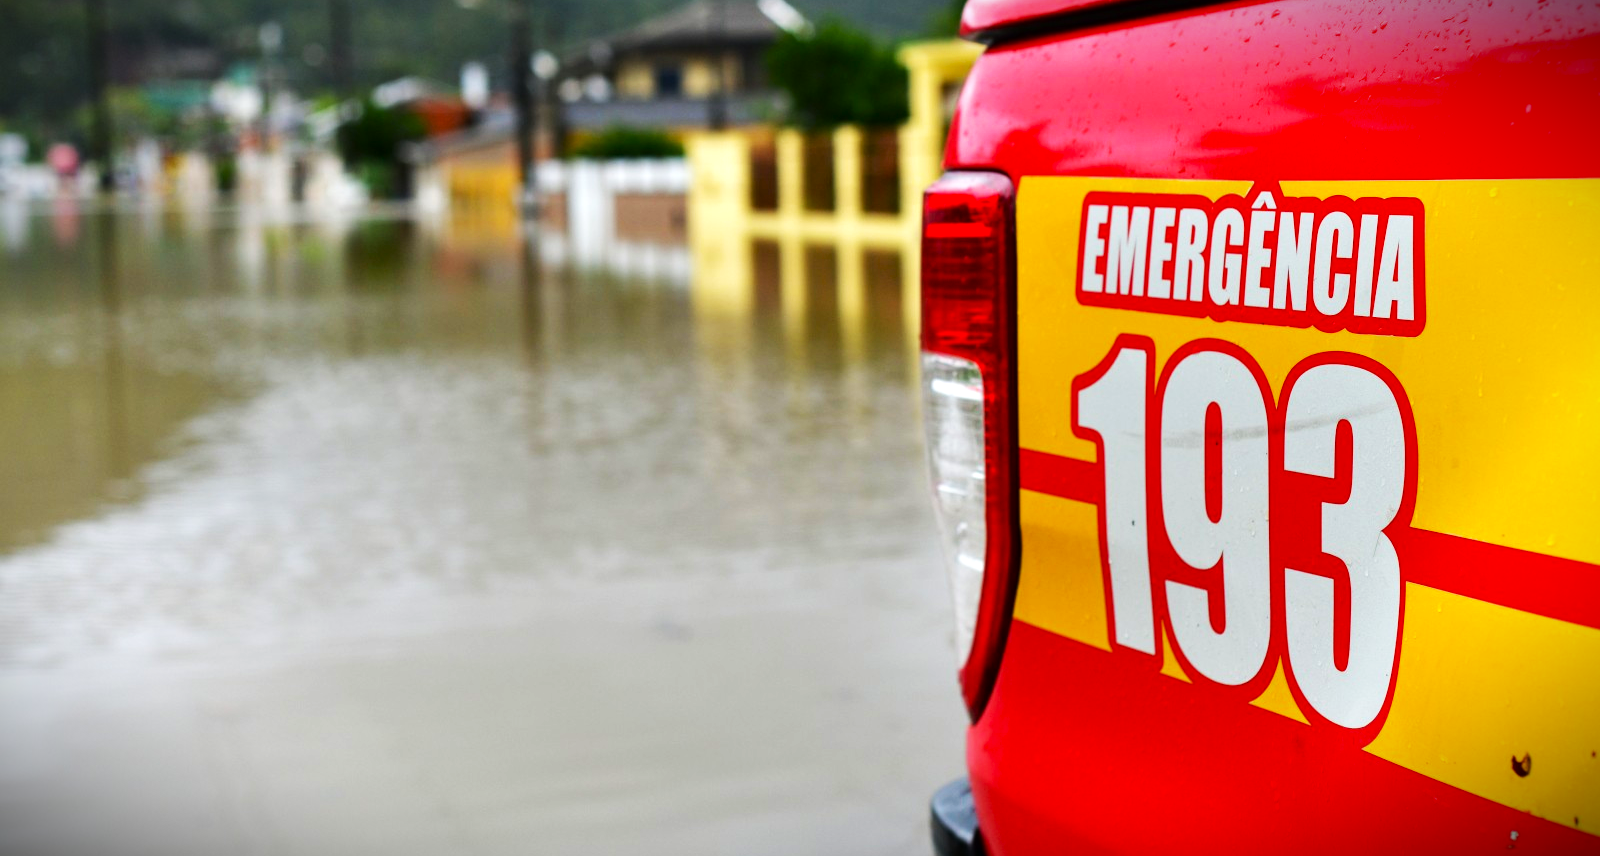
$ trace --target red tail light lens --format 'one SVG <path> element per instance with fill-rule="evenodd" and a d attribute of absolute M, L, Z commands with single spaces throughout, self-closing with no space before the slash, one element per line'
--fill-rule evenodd
<path fill-rule="evenodd" d="M 979 716 L 997 671 L 1014 593 L 1017 557 L 1014 332 L 1013 183 L 1001 173 L 951 172 L 935 183 L 924 196 L 921 274 L 924 421 L 935 508 L 956 607 L 957 647 L 963 693 L 973 719 Z"/>

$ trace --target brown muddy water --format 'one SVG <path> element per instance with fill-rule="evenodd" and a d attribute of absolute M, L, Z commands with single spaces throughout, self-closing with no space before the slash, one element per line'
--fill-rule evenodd
<path fill-rule="evenodd" d="M 832 251 L 807 251 L 803 288 L 779 286 L 777 248 L 757 246 L 738 300 L 699 288 L 680 249 L 626 248 L 603 270 L 564 266 L 557 239 L 529 254 L 515 235 L 373 214 L 344 222 L 262 221 L 245 212 L 85 211 L 65 204 L 0 211 L 0 854 L 43 856 L 222 854 L 925 854 L 927 796 L 960 770 L 963 715 L 954 681 L 947 603 L 920 457 L 912 340 L 901 303 L 901 259 L 869 257 L 863 289 L 842 301 Z"/>

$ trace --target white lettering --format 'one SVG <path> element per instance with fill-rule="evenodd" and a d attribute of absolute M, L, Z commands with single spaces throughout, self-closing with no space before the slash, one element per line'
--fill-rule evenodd
<path fill-rule="evenodd" d="M 1349 300 L 1351 278 L 1349 274 L 1330 275 L 1332 258 L 1346 259 L 1350 257 L 1354 227 L 1349 215 L 1335 210 L 1324 216 L 1320 222 L 1316 233 L 1313 296 L 1316 311 L 1325 316 L 1334 317 L 1343 312 Z"/>
<path fill-rule="evenodd" d="M 1176 209 L 1168 207 L 1153 208 L 1151 238 L 1149 252 L 1148 295 L 1153 298 L 1170 298 L 1173 282 L 1164 275 L 1164 267 L 1166 262 L 1172 259 L 1173 247 L 1168 235 L 1176 220 Z"/>
<path fill-rule="evenodd" d="M 1416 336 L 1425 321 L 1423 212 L 1417 199 L 1277 198 L 1262 190 L 1248 204 L 1233 196 L 1187 208 L 1178 203 L 1193 197 L 1162 194 L 1096 194 L 1083 210 L 1079 286 L 1086 304 L 1168 314 L 1209 317 L 1218 321 L 1260 323 L 1372 335 Z M 1167 305 L 1168 300 L 1194 303 L 1190 306 Z"/>
<path fill-rule="evenodd" d="M 1273 309 L 1283 309 L 1288 305 L 1295 311 L 1305 311 L 1312 243 L 1313 213 L 1301 213 L 1298 229 L 1295 224 L 1294 215 L 1285 211 L 1280 216 L 1278 229 L 1279 239 L 1275 255 L 1273 301 Z"/>
<path fill-rule="evenodd" d="M 1203 252 L 1206 244 L 1207 228 L 1207 215 L 1202 209 L 1186 208 L 1179 213 L 1176 250 L 1174 261 L 1173 296 L 1177 299 L 1202 300 L 1204 295 L 1204 273 Z"/>
<path fill-rule="evenodd" d="M 1238 304 L 1240 296 L 1240 271 L 1241 253 L 1227 251 L 1229 247 L 1240 246 L 1245 232 L 1243 216 L 1237 209 L 1225 208 L 1217 213 L 1212 226 L 1208 289 L 1211 302 L 1219 306 Z"/>
<path fill-rule="evenodd" d="M 1116 206 L 1112 208 L 1107 244 L 1107 265 L 1108 291 L 1121 295 L 1143 296 L 1150 209 L 1146 206 Z"/>
<path fill-rule="evenodd" d="M 1169 579 L 1165 585 L 1168 615 L 1178 645 L 1196 670 L 1217 683 L 1238 686 L 1259 673 L 1269 650 L 1272 622 L 1270 541 L 1268 532 L 1270 460 L 1268 407 L 1251 369 L 1234 356 L 1216 351 L 1198 351 L 1173 364 L 1160 406 L 1160 500 L 1169 540 L 1179 559 L 1209 579 L 1221 575 L 1220 585 L 1203 588 Z M 1220 456 L 1221 505 L 1218 519 L 1211 519 L 1206 503 L 1207 467 L 1206 422 L 1210 408 L 1217 408 L 1221 423 Z M 1224 604 L 1225 626 L 1219 634 L 1211 624 L 1210 601 L 1220 593 Z"/>
<path fill-rule="evenodd" d="M 1360 228 L 1357 234 L 1358 248 L 1353 312 L 1356 317 L 1369 317 L 1372 301 L 1373 276 L 1375 257 L 1375 247 L 1378 219 L 1377 214 L 1363 214 L 1360 219 Z"/>
<path fill-rule="evenodd" d="M 1336 435 L 1340 423 L 1349 424 L 1352 444 L 1347 498 L 1341 503 L 1321 502 L 1321 551 L 1341 561 L 1350 581 L 1344 607 L 1349 611 L 1348 657 L 1344 670 L 1335 667 L 1337 600 L 1334 579 L 1290 567 L 1284 567 L 1284 623 L 1289 664 L 1306 702 L 1329 721 L 1347 728 L 1361 728 L 1376 720 L 1388 695 L 1398 639 L 1402 584 L 1398 552 L 1384 531 L 1394 520 L 1404 500 L 1408 459 L 1405 422 L 1395 390 L 1365 368 L 1328 363 L 1308 369 L 1285 395 L 1284 470 L 1332 479 L 1339 470 Z"/>
<path fill-rule="evenodd" d="M 1270 292 L 1262 282 L 1262 273 L 1271 263 L 1271 255 L 1265 244 L 1266 233 L 1272 230 L 1277 216 L 1272 210 L 1256 210 L 1251 213 L 1244 279 L 1243 299 L 1244 305 L 1259 308 L 1267 308 L 1270 300 Z M 1271 199 L 1263 193 L 1262 198 Z"/>
<path fill-rule="evenodd" d="M 1086 215 L 1084 253 L 1081 281 L 1082 290 L 1086 292 L 1099 293 L 1103 291 L 1104 278 L 1096 269 L 1100 259 L 1104 257 L 1105 241 L 1099 234 L 1105 226 L 1109 215 L 1108 205 L 1089 205 Z"/>
<path fill-rule="evenodd" d="M 1388 319 L 1394 311 L 1393 317 L 1408 321 L 1415 319 L 1413 261 L 1414 219 L 1411 215 L 1392 215 L 1387 218 L 1384 243 L 1373 311 L 1373 317 Z"/>

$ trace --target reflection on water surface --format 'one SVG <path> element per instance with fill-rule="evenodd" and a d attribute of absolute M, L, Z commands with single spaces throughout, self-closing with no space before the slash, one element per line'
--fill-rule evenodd
<path fill-rule="evenodd" d="M 455 813 L 454 831 L 483 852 L 520 852 L 530 835 L 607 850 L 795 852 L 848 843 L 847 851 L 922 852 L 922 794 L 958 766 L 959 709 L 949 672 L 943 594 L 922 480 L 902 259 L 890 252 L 841 259 L 833 248 L 751 245 L 745 282 L 703 289 L 674 248 L 621 248 L 616 266 L 650 275 L 566 268 L 558 239 L 541 238 L 535 264 L 516 237 L 383 215 L 346 222 L 259 222 L 246 213 L 6 211 L 0 338 L 0 692 L 0 840 L 95 845 L 51 821 L 78 806 L 148 818 L 210 810 L 222 775 L 277 840 L 311 852 L 426 852 L 438 819 L 399 808 L 425 796 Z M 162 853 L 275 851 L 228 823 L 160 834 L 130 820 Z M 201 757 L 160 790 L 115 787 L 146 772 L 128 745 L 163 746 L 163 758 Z M 275 763 L 272 746 L 350 745 L 345 758 L 317 765 Z M 223 736 L 181 725 L 217 703 L 245 718 Z M 84 725 L 102 731 L 105 748 L 38 758 Z M 322 788 L 351 795 L 339 812 L 313 811 L 294 795 Z M 388 769 L 393 752 L 445 784 L 425 790 Z M 363 711 L 352 719 L 306 719 L 295 698 L 324 711 Z M 467 800 L 491 784 L 516 806 Z M 387 728 L 403 742 L 361 748 Z M 398 811 L 376 828 L 363 811 Z M 442 681 L 461 705 L 438 707 Z"/>

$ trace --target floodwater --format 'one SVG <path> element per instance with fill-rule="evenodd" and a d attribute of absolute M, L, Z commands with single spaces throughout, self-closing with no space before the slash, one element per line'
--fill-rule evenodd
<path fill-rule="evenodd" d="M 530 249 L 510 230 L 415 221 L 392 211 L 336 222 L 138 209 L 104 214 L 61 205 L 0 209 L 0 854 L 48 856 L 223 854 L 925 854 L 927 796 L 960 770 L 963 715 L 954 681 L 947 603 L 920 458 L 912 341 L 901 299 L 902 259 L 869 256 L 862 287 L 842 291 L 833 251 L 812 247 L 797 266 L 772 247 L 751 247 L 748 278 L 714 291 L 695 281 L 682 248 L 621 248 L 599 269 L 564 265 L 557 237 Z"/>

